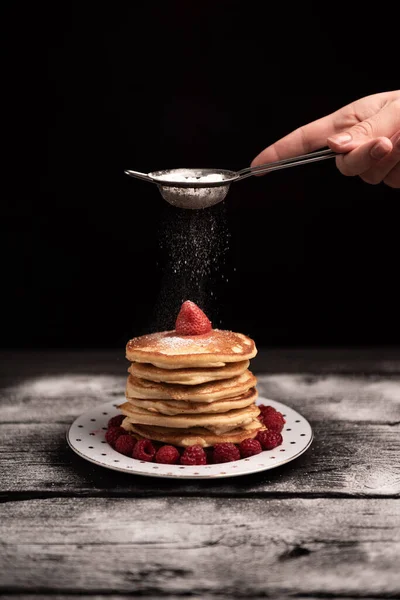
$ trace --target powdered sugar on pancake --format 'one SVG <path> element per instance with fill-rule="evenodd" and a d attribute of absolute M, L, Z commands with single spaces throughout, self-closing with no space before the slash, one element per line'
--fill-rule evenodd
<path fill-rule="evenodd" d="M 253 341 L 242 334 L 226 330 L 213 329 L 210 333 L 202 335 L 190 336 L 183 336 L 177 335 L 175 331 L 158 332 L 131 339 L 127 345 L 127 353 L 133 352 L 148 352 L 172 356 L 190 354 L 242 354 L 252 353 L 255 347 Z"/>

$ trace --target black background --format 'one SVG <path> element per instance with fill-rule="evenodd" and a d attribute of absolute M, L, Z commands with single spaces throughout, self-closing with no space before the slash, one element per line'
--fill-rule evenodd
<path fill-rule="evenodd" d="M 398 88 L 398 27 L 388 4 L 385 13 L 370 15 L 363 4 L 314 3 L 174 2 L 151 3 L 2 3 L 2 22 L 5 63 L 3 70 L 3 166 L 1 212 L 2 299 L 2 347 L 123 347 L 130 337 L 173 324 L 180 302 L 189 298 L 201 304 L 215 325 L 251 334 L 259 346 L 398 344 L 400 340 L 398 288 L 399 235 L 399 191 L 340 175 L 332 160 L 286 170 L 234 183 L 224 203 L 204 211 L 182 211 L 167 204 L 153 185 L 125 176 L 124 168 L 142 171 L 179 167 L 244 168 L 265 147 L 295 128 L 365 95 Z"/>

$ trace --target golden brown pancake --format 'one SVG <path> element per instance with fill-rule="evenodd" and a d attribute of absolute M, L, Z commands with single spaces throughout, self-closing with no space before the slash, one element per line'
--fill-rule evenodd
<path fill-rule="evenodd" d="M 133 398 L 129 398 L 128 403 L 135 407 L 159 414 L 168 415 L 209 413 L 221 413 L 248 406 L 254 403 L 258 395 L 257 389 L 253 387 L 242 395 L 214 401 L 211 403 L 199 403 L 171 400 L 148 400 Z"/>
<path fill-rule="evenodd" d="M 221 367 L 228 363 L 249 360 L 257 354 L 255 343 L 252 339 L 243 334 L 226 330 L 212 329 L 209 333 L 201 335 L 187 336 L 178 335 L 174 330 L 154 333 L 132 338 L 126 345 L 126 358 L 132 362 L 149 363 L 161 368 L 168 369 L 216 367 Z"/>
<path fill-rule="evenodd" d="M 186 447 L 197 444 L 203 447 L 211 447 L 218 443 L 230 442 L 237 444 L 246 439 L 256 438 L 257 432 L 265 428 L 258 419 L 253 420 L 250 424 L 245 427 L 235 429 L 227 433 L 217 435 L 210 432 L 203 428 L 194 428 L 185 430 L 144 425 L 132 424 L 127 417 L 122 423 L 122 427 L 138 439 L 148 439 L 167 444 L 171 444 L 175 446 Z"/>
<path fill-rule="evenodd" d="M 247 425 L 257 418 L 260 413 L 259 407 L 254 404 L 241 409 L 237 409 L 221 413 L 180 414 L 171 416 L 167 415 L 162 415 L 134 406 L 130 402 L 126 402 L 118 407 L 123 414 L 128 417 L 130 422 L 136 424 L 183 429 L 187 429 L 195 427 L 202 427 L 214 433 L 224 433 Z"/>
<path fill-rule="evenodd" d="M 128 369 L 128 372 L 136 377 L 156 382 L 170 383 L 188 385 L 196 385 L 212 381 L 224 379 L 237 376 L 246 371 L 249 367 L 250 361 L 248 359 L 234 363 L 229 363 L 222 367 L 213 367 L 177 369 L 170 369 L 160 368 L 148 363 L 133 362 Z"/>
<path fill-rule="evenodd" d="M 127 398 L 165 400 L 180 400 L 190 402 L 204 402 L 208 403 L 218 399 L 227 398 L 240 395 L 256 385 L 257 379 L 254 374 L 247 370 L 237 377 L 195 385 L 189 386 L 178 384 L 159 383 L 137 378 L 132 375 L 128 375 L 125 394 Z"/>

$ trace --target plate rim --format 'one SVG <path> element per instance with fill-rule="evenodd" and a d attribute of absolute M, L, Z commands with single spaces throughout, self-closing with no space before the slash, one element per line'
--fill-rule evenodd
<path fill-rule="evenodd" d="M 247 471 L 231 472 L 223 472 L 216 474 L 205 473 L 204 475 L 199 473 L 195 474 L 188 469 L 200 469 L 205 465 L 184 466 L 181 472 L 167 474 L 151 472 L 137 471 L 133 469 L 106 464 L 87 455 L 80 451 L 77 447 L 73 445 L 70 439 L 70 433 L 77 420 L 86 416 L 90 416 L 93 412 L 102 408 L 111 407 L 116 408 L 115 400 L 109 401 L 86 411 L 75 418 L 69 426 L 66 433 L 66 440 L 70 449 L 80 457 L 92 464 L 111 470 L 131 475 L 136 475 L 146 477 L 181 480 L 186 479 L 199 480 L 228 478 L 246 476 L 272 470 L 291 462 L 296 459 L 307 451 L 311 445 L 314 439 L 314 432 L 312 427 L 308 420 L 294 408 L 279 401 L 259 395 L 256 400 L 256 404 L 272 403 L 278 405 L 284 409 L 289 409 L 303 419 L 309 427 L 310 433 L 309 438 L 306 445 L 299 450 L 296 454 L 271 465 L 258 468 L 251 468 Z M 245 460 L 250 461 L 251 458 L 256 459 L 257 454 Z M 230 465 L 230 463 L 221 463 L 221 465 Z M 179 465 L 167 465 L 173 468 Z"/>

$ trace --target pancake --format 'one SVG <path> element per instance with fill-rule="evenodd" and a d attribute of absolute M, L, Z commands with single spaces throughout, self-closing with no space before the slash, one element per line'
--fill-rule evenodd
<path fill-rule="evenodd" d="M 128 403 L 134 407 L 147 410 L 154 413 L 172 416 L 181 414 L 222 413 L 232 410 L 246 407 L 254 403 L 258 395 L 257 389 L 253 387 L 242 395 L 234 397 L 217 400 L 211 403 L 199 403 L 170 400 L 148 400 L 133 398 L 129 398 Z"/>
<path fill-rule="evenodd" d="M 160 368 L 167 369 L 221 367 L 228 363 L 252 359 L 257 353 L 255 342 L 245 335 L 227 330 L 212 329 L 209 333 L 200 335 L 186 336 L 178 335 L 175 330 L 154 333 L 132 338 L 126 345 L 126 358 L 131 362 L 149 363 Z"/>
<path fill-rule="evenodd" d="M 209 403 L 215 400 L 237 396 L 248 391 L 248 390 L 256 385 L 258 379 L 248 370 L 238 376 L 228 379 L 189 386 L 178 384 L 158 383 L 139 378 L 129 375 L 127 380 L 125 394 L 127 398 L 165 400 L 180 400 L 190 402 L 202 402 Z"/>
<path fill-rule="evenodd" d="M 170 444 L 175 446 L 186 447 L 197 444 L 203 447 L 211 447 L 218 443 L 223 443 L 228 442 L 238 444 L 244 440 L 255 438 L 258 432 L 265 428 L 258 419 L 253 420 L 250 424 L 245 427 L 234 429 L 228 433 L 216 435 L 202 428 L 196 428 L 185 430 L 134 424 L 132 424 L 127 417 L 122 423 L 122 427 L 138 439 L 148 439 L 165 444 Z"/>
<path fill-rule="evenodd" d="M 155 382 L 171 383 L 187 385 L 194 385 L 238 376 L 248 369 L 250 361 L 248 359 L 234 363 L 230 363 L 220 367 L 188 368 L 170 369 L 160 368 L 148 363 L 133 362 L 128 369 L 128 372 L 136 377 Z"/>
<path fill-rule="evenodd" d="M 129 418 L 129 422 L 136 424 L 140 424 L 153 426 L 166 427 L 177 429 L 187 429 L 195 427 L 202 427 L 213 433 L 220 434 L 249 424 L 259 416 L 260 412 L 259 407 L 254 404 L 241 409 L 237 409 L 222 413 L 209 413 L 177 415 L 170 416 L 157 414 L 137 407 L 128 402 L 126 402 L 118 407 L 121 412 Z"/>

